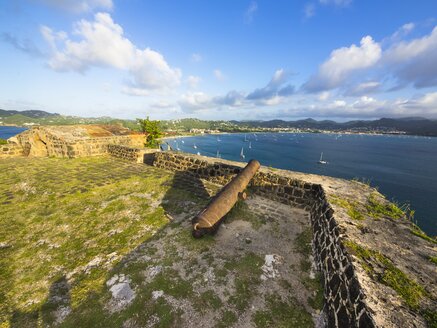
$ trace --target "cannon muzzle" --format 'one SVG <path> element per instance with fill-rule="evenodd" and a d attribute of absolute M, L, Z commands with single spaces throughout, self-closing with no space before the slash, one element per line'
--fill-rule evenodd
<path fill-rule="evenodd" d="M 246 167 L 225 186 L 214 196 L 206 207 L 192 220 L 193 228 L 193 235 L 195 238 L 199 238 L 208 233 L 211 233 L 217 230 L 224 216 L 229 212 L 239 199 L 245 200 L 247 196 L 244 191 L 260 166 L 260 163 L 256 160 L 250 160 Z"/>

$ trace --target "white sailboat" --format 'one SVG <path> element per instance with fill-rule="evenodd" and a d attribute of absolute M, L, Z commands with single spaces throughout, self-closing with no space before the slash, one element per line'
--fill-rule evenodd
<path fill-rule="evenodd" d="M 218 136 L 217 138 L 217 142 L 221 142 L 221 140 Z"/>
<path fill-rule="evenodd" d="M 245 159 L 244 151 L 243 147 L 241 148 L 240 157 L 241 159 Z"/>
<path fill-rule="evenodd" d="M 248 148 L 251 149 L 252 148 L 251 143 L 250 141 L 249 144 Z"/>
<path fill-rule="evenodd" d="M 197 149 L 197 147 L 195 143 L 193 146 L 194 149 Z"/>
<path fill-rule="evenodd" d="M 247 139 L 247 135 L 245 133 L 245 136 L 244 141 L 246 142 L 250 141 Z"/>
<path fill-rule="evenodd" d="M 217 156 L 217 158 L 221 158 L 221 156 L 219 150 L 217 150 L 216 158 Z"/>
<path fill-rule="evenodd" d="M 184 140 L 181 140 L 182 144 L 184 144 Z"/>
<path fill-rule="evenodd" d="M 198 153 L 196 154 L 200 156 L 201 155 L 200 152 L 196 152 Z"/>
<path fill-rule="evenodd" d="M 323 152 L 321 152 L 321 154 L 320 158 L 318 162 L 320 164 L 328 164 L 328 162 L 324 160 L 323 159 Z"/>

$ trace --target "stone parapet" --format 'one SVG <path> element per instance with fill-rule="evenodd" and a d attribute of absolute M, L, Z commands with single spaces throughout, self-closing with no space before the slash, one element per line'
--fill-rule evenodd
<path fill-rule="evenodd" d="M 154 150 L 150 150 L 138 148 L 134 148 L 122 145 L 108 144 L 107 147 L 107 151 L 110 156 L 127 160 L 139 163 L 144 163 L 144 155 L 147 153 L 154 152 Z"/>

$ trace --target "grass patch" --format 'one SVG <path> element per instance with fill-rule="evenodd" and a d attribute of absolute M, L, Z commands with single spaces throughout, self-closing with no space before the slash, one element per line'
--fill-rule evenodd
<path fill-rule="evenodd" d="M 317 273 L 314 279 L 312 279 L 309 277 L 302 279 L 302 282 L 307 289 L 313 292 L 313 295 L 308 298 L 308 303 L 312 308 L 320 310 L 323 308 L 324 304 L 324 288 L 322 282 L 322 278 L 320 273 Z"/>
<path fill-rule="evenodd" d="M 221 308 L 222 304 L 222 302 L 220 298 L 211 290 L 210 290 L 203 292 L 200 297 L 201 302 L 206 306 L 208 307 L 216 310 Z"/>
<path fill-rule="evenodd" d="M 224 222 L 230 223 L 235 220 L 241 220 L 249 222 L 254 229 L 257 230 L 268 222 L 263 218 L 265 217 L 257 215 L 250 210 L 247 204 L 243 200 L 238 200 L 237 202 L 231 210 L 226 216 L 226 221 Z"/>
<path fill-rule="evenodd" d="M 175 270 L 167 268 L 161 272 L 156 275 L 152 282 L 147 285 L 147 290 L 154 291 L 158 290 L 162 290 L 166 294 L 170 295 L 176 298 L 187 298 L 193 296 L 193 291 L 192 284 L 188 281 L 182 279 Z"/>
<path fill-rule="evenodd" d="M 410 230 L 411 233 L 425 240 L 434 244 L 437 244 L 437 239 L 429 236 L 416 225 L 413 225 L 413 226 Z"/>
<path fill-rule="evenodd" d="M 256 311 L 252 319 L 257 328 L 276 327 L 313 327 L 314 325 L 311 315 L 306 311 L 304 307 L 300 305 L 293 299 L 283 301 L 278 295 L 268 295 L 266 298 L 266 310 L 260 310 Z"/>
<path fill-rule="evenodd" d="M 4 145 L 8 144 L 7 140 L 0 138 L 0 145 Z"/>
<path fill-rule="evenodd" d="M 335 195 L 333 195 L 329 197 L 329 201 L 333 204 L 341 207 L 345 209 L 346 209 L 347 214 L 351 219 L 356 220 L 363 220 L 364 216 L 359 208 L 359 206 L 357 202 L 348 200 Z"/>
<path fill-rule="evenodd" d="M 62 159 L 56 158 L 13 158 L 0 161 L 0 170 L 2 214 L 0 218 L 0 242 L 11 246 L 0 250 L 0 326 L 13 324 L 14 319 L 29 323 L 21 326 L 34 326 L 34 320 L 48 324 L 51 316 L 43 313 L 51 308 L 45 303 L 56 280 L 63 276 L 70 276 L 69 305 L 80 310 L 83 304 L 94 304 L 91 296 L 101 293 L 108 271 L 123 257 L 168 223 L 164 209 L 152 204 L 170 188 L 163 183 L 172 179 L 171 174 L 155 168 L 103 157 L 95 158 Z M 94 316 L 98 318 L 103 317 L 96 306 L 89 320 Z M 83 316 L 92 310 L 83 308 Z"/>
<path fill-rule="evenodd" d="M 217 323 L 216 328 L 227 328 L 232 326 L 238 320 L 237 316 L 233 311 L 227 310 L 228 311 L 224 311 L 219 322 Z"/>
<path fill-rule="evenodd" d="M 387 218 L 400 219 L 405 217 L 405 212 L 396 204 L 392 202 L 385 202 L 381 201 L 381 197 L 379 197 L 377 193 L 373 192 L 368 196 L 366 207 L 369 215 L 376 219 L 383 218 Z"/>
<path fill-rule="evenodd" d="M 429 259 L 430 262 L 436 265 L 437 265 L 437 256 L 435 257 L 430 256 Z"/>
<path fill-rule="evenodd" d="M 405 273 L 395 266 L 392 261 L 379 252 L 363 247 L 351 241 L 345 241 L 345 246 L 348 247 L 352 254 L 356 255 L 362 263 L 364 268 L 369 274 L 372 277 L 378 281 L 392 288 L 404 301 L 412 310 L 418 310 L 420 301 L 423 297 L 428 296 L 424 288 L 412 279 L 408 277 Z"/>
<path fill-rule="evenodd" d="M 233 305 L 237 311 L 241 312 L 245 310 L 256 291 L 253 287 L 260 283 L 260 276 L 262 272 L 261 268 L 264 262 L 262 258 L 253 253 L 248 253 L 241 258 L 226 262 L 224 266 L 225 269 L 234 273 L 235 277 L 234 283 L 235 287 L 235 292 L 229 299 L 229 303 Z"/>
<path fill-rule="evenodd" d="M 312 254 L 312 232 L 311 227 L 308 227 L 299 234 L 298 235 L 294 241 L 294 244 L 297 251 L 303 255 L 307 257 Z"/>

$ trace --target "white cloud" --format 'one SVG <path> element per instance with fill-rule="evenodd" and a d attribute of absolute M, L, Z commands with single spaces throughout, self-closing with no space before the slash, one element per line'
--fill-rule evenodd
<path fill-rule="evenodd" d="M 320 3 L 324 5 L 332 5 L 341 6 L 345 6 L 349 5 L 352 1 L 353 0 L 319 0 Z"/>
<path fill-rule="evenodd" d="M 321 92 L 318 96 L 318 99 L 322 101 L 324 101 L 328 99 L 329 99 L 330 95 L 330 92 L 326 91 Z"/>
<path fill-rule="evenodd" d="M 397 79 L 400 84 L 413 84 L 416 88 L 428 87 L 437 85 L 437 27 L 434 27 L 431 33 L 421 38 L 417 38 L 410 41 L 405 41 L 399 42 L 391 46 L 383 55 L 383 62 L 390 70 L 393 76 Z"/>
<path fill-rule="evenodd" d="M 113 8 L 113 4 L 112 0 L 38 0 L 46 5 L 52 6 L 57 8 L 63 10 L 75 13 L 79 13 L 88 12 L 97 9 L 111 10 Z"/>
<path fill-rule="evenodd" d="M 405 101 L 398 101 L 397 103 L 398 113 L 405 116 L 423 116 L 437 118 L 437 92 L 430 92 L 410 99 Z"/>
<path fill-rule="evenodd" d="M 190 88 L 196 88 L 200 82 L 201 80 L 201 78 L 197 76 L 189 75 L 186 81 L 186 82 Z"/>
<path fill-rule="evenodd" d="M 197 53 L 193 53 L 191 56 L 191 61 L 194 62 L 201 62 L 203 58 L 202 57 L 201 55 Z"/>
<path fill-rule="evenodd" d="M 179 104 L 183 111 L 186 112 L 191 113 L 196 111 L 203 110 L 211 108 L 212 104 L 212 100 L 211 97 L 206 94 L 202 92 L 190 92 L 185 94 L 184 93 L 181 97 L 181 101 L 180 99 Z"/>
<path fill-rule="evenodd" d="M 333 89 L 342 86 L 345 81 L 352 75 L 357 72 L 372 67 L 380 60 L 382 51 L 380 45 L 373 40 L 369 35 L 361 39 L 360 46 L 353 44 L 349 47 L 345 47 L 333 50 L 328 60 L 321 65 L 317 74 L 311 77 L 308 82 L 304 85 L 304 89 L 311 92 L 316 92 Z"/>
<path fill-rule="evenodd" d="M 182 74 L 180 70 L 169 66 L 164 57 L 159 53 L 149 48 L 139 49 L 128 39 L 124 37 L 122 27 L 114 22 L 108 13 L 97 13 L 94 17 L 94 21 L 81 20 L 75 24 L 73 33 L 78 41 L 71 39 L 63 32 L 54 33 L 51 29 L 45 26 L 41 26 L 41 33 L 52 49 L 52 54 L 47 65 L 53 69 L 59 71 L 74 71 L 83 72 L 92 67 L 108 67 L 128 71 L 132 78 L 129 87 L 128 94 L 141 94 L 139 90 L 164 89 L 179 85 Z"/>
<path fill-rule="evenodd" d="M 221 70 L 217 69 L 216 68 L 213 72 L 214 75 L 216 79 L 220 81 L 223 81 L 227 78 L 226 77 L 222 72 Z"/>
<path fill-rule="evenodd" d="M 304 8 L 304 16 L 305 18 L 309 18 L 315 15 L 315 10 L 316 8 L 314 3 L 307 3 Z"/>
<path fill-rule="evenodd" d="M 295 91 L 293 86 L 290 84 L 286 84 L 289 78 L 289 76 L 284 69 L 277 69 L 272 78 L 268 84 L 264 87 L 256 89 L 248 94 L 246 98 L 250 100 L 258 101 L 257 102 L 262 105 L 273 105 L 277 104 L 286 97 L 293 95 Z"/>
<path fill-rule="evenodd" d="M 377 81 L 366 81 L 368 82 L 363 82 L 358 84 L 358 85 L 353 86 L 345 91 L 345 95 L 352 96 L 360 96 L 365 95 L 371 93 L 375 93 L 381 91 L 381 83 Z"/>
<path fill-rule="evenodd" d="M 226 95 L 222 96 L 214 97 L 213 99 L 213 103 L 220 106 L 222 105 L 230 107 L 239 107 L 245 104 L 245 96 L 241 93 L 237 91 L 234 90 L 229 92 Z"/>
<path fill-rule="evenodd" d="M 254 1 L 252 1 L 246 11 L 244 17 L 245 23 L 250 24 L 253 20 L 255 14 L 258 8 L 258 6 L 256 2 Z"/>

